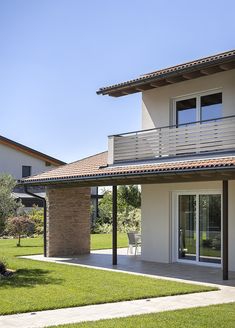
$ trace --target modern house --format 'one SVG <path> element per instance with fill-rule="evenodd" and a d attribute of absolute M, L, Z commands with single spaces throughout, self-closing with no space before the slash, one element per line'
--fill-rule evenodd
<path fill-rule="evenodd" d="M 48 200 L 47 235 L 47 256 L 56 256 L 89 253 L 88 187 L 107 185 L 113 186 L 113 264 L 117 264 L 116 237 L 116 220 L 117 202 L 116 186 L 122 184 L 140 184 L 142 189 L 142 260 L 166 263 L 178 262 L 195 264 L 195 271 L 197 265 L 203 265 L 222 268 L 224 280 L 228 278 L 228 270 L 235 271 L 235 123 L 235 50 L 234 50 L 145 74 L 135 79 L 99 89 L 96 94 L 120 97 L 139 92 L 142 92 L 142 130 L 122 133 L 108 137 L 108 151 L 23 180 L 22 183 L 29 188 L 36 185 L 47 186 Z M 64 213 L 63 208 L 68 197 L 70 213 Z M 71 223 L 70 228 L 64 226 L 64 222 Z"/>

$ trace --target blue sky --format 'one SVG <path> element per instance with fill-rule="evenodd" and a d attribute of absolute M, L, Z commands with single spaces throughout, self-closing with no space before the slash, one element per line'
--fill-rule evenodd
<path fill-rule="evenodd" d="M 105 150 L 107 146 L 107 135 L 140 129 L 141 105 L 139 94 L 118 98 L 96 96 L 96 90 L 100 87 L 130 79 L 144 73 L 168 66 L 235 48 L 235 1 L 199 0 L 195 1 L 183 0 L 172 1 L 144 0 L 21 0 L 0 0 L 0 7 L 0 134 L 65 161 L 69 162 Z"/>

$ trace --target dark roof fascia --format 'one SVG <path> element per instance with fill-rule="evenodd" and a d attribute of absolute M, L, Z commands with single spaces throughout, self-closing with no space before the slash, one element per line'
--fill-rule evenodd
<path fill-rule="evenodd" d="M 235 171 L 235 166 L 219 166 L 215 167 L 192 168 L 188 169 L 170 169 L 158 171 L 154 170 L 146 172 L 142 172 L 136 173 L 137 172 L 129 173 L 121 173 L 123 174 L 118 173 L 112 174 L 96 175 L 92 176 L 74 177 L 74 176 L 62 178 L 52 178 L 37 180 L 30 181 L 24 180 L 19 180 L 17 186 L 25 185 L 30 186 L 41 185 L 46 186 L 52 184 L 58 184 L 86 182 L 96 181 L 110 180 L 114 180 L 119 178 L 123 179 L 134 178 L 140 178 L 148 176 L 157 176 L 164 175 L 164 176 L 173 174 L 176 175 L 187 173 L 192 173 L 213 171 L 216 173 L 219 171 Z"/>
<path fill-rule="evenodd" d="M 13 146 L 14 148 L 18 148 L 24 152 L 32 154 L 32 156 L 34 156 L 42 158 L 46 161 L 47 161 L 53 164 L 63 165 L 67 163 L 52 157 L 43 153 L 33 149 L 29 147 L 12 140 L 2 136 L 0 136 L 0 143 L 2 143 L 6 145 Z"/>
<path fill-rule="evenodd" d="M 177 66 L 187 65 L 189 63 L 178 65 L 164 69 L 159 70 L 159 72 L 173 69 L 175 67 L 175 70 L 163 73 L 158 73 L 158 71 L 151 73 L 146 74 L 135 79 L 105 87 L 98 89 L 96 93 L 99 95 L 101 94 L 104 95 L 108 94 L 113 91 L 118 92 L 130 87 L 139 87 L 149 83 L 156 82 L 156 81 L 171 77 L 176 77 L 186 73 L 191 73 L 203 69 L 235 61 L 235 54 L 231 55 L 231 56 L 223 58 L 219 58 L 208 62 L 198 63 L 192 64 L 192 66 L 180 68 L 177 69 Z M 203 58 L 198 60 L 198 61 L 203 60 Z"/>

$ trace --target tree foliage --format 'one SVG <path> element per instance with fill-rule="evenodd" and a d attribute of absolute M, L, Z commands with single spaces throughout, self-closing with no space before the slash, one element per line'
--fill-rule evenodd
<path fill-rule="evenodd" d="M 7 220 L 7 226 L 8 234 L 18 238 L 17 246 L 21 246 L 21 243 L 20 245 L 22 235 L 29 235 L 33 234 L 34 230 L 34 224 L 32 220 L 29 217 L 25 216 L 15 216 L 17 217 L 12 217 Z"/>
<path fill-rule="evenodd" d="M 12 176 L 7 174 L 3 174 L 1 175 L 0 176 L 0 235 L 2 234 L 5 228 L 5 226 L 7 218 L 13 215 L 18 207 L 22 204 L 19 202 L 13 197 L 12 193 L 14 186 L 15 188 L 16 183 Z"/>
<path fill-rule="evenodd" d="M 125 206 L 131 206 L 135 208 L 140 208 L 141 204 L 141 194 L 137 185 L 133 185 L 125 186 L 127 185 L 123 185 L 118 187 L 118 196 Z"/>
<path fill-rule="evenodd" d="M 140 212 L 141 201 L 141 194 L 138 186 L 132 185 L 130 186 L 119 186 L 117 190 L 117 206 L 118 214 L 117 212 L 118 220 L 117 224 L 119 232 L 124 232 L 134 230 L 140 231 L 141 211 Z M 99 217 L 96 219 L 95 224 L 92 229 L 92 232 L 97 233 L 107 233 L 111 232 L 112 228 L 112 191 L 106 191 L 103 196 L 99 203 Z"/>
<path fill-rule="evenodd" d="M 38 235 L 43 234 L 44 226 L 44 209 L 42 208 L 37 207 L 39 206 L 34 205 L 32 209 L 28 212 L 28 217 L 31 219 L 34 224 L 34 233 Z"/>

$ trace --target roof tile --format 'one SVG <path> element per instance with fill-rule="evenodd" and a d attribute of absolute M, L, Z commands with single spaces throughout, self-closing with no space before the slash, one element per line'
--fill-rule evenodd
<path fill-rule="evenodd" d="M 71 180 L 88 179 L 107 176 L 115 176 L 120 175 L 124 176 L 128 174 L 138 175 L 145 173 L 158 173 L 163 172 L 188 170 L 213 168 L 224 167 L 231 167 L 235 168 L 235 156 L 220 157 L 216 158 L 205 159 L 180 160 L 160 162 L 153 163 L 153 162 L 138 164 L 139 163 L 129 164 L 124 164 L 109 166 L 107 166 L 107 152 L 103 152 L 83 159 L 57 168 L 41 174 L 24 179 L 20 182 L 27 184 L 35 184 L 38 182 L 42 183 L 45 182 L 59 180 L 67 181 Z"/>

